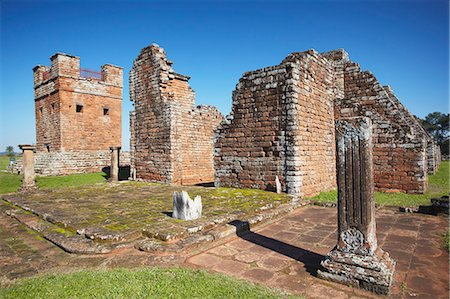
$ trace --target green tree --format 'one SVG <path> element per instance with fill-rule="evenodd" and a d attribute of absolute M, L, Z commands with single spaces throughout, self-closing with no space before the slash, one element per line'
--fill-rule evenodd
<path fill-rule="evenodd" d="M 11 158 L 15 156 L 14 150 L 13 146 L 7 146 L 6 148 L 7 156 Z"/>
<path fill-rule="evenodd" d="M 441 148 L 442 155 L 443 154 L 449 155 L 449 150 L 448 146 L 449 142 L 449 114 L 438 112 L 434 112 L 427 115 L 424 120 L 421 120 L 424 127 L 437 143 Z"/>

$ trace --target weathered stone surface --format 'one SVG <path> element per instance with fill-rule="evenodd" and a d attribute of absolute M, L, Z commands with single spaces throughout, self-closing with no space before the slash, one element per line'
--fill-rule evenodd
<path fill-rule="evenodd" d="M 358 64 L 350 60 L 346 52 L 341 49 L 320 54 L 313 50 L 290 54 L 278 65 L 245 73 L 239 81 L 233 94 L 232 110 L 226 121 L 220 125 L 214 150 L 215 184 L 221 186 L 270 189 L 274 180 L 278 176 L 284 192 L 301 197 L 309 197 L 336 187 L 334 141 L 334 120 L 341 117 L 356 116 L 370 117 L 374 125 L 373 141 L 374 149 L 374 182 L 376 190 L 421 193 L 427 190 L 427 173 L 435 171 L 440 161 L 440 153 L 430 137 L 420 124 L 399 101 L 390 87 L 381 85 L 372 73 L 361 70 Z"/>
<path fill-rule="evenodd" d="M 188 82 L 189 77 L 176 73 L 172 67 L 172 62 L 167 60 L 165 50 L 155 44 L 141 50 L 139 55 L 134 62 L 130 74 L 130 99 L 134 105 L 134 111 L 130 112 L 131 139 L 130 143 L 131 157 L 131 169 L 132 177 L 144 180 L 189 185 L 204 183 L 214 182 L 213 151 L 213 143 L 214 131 L 224 118 L 214 106 L 195 106 L 195 94 Z"/>
<path fill-rule="evenodd" d="M 36 118 L 36 143 L 38 155 L 36 161 L 36 172 L 46 175 L 55 175 L 82 172 L 89 172 L 98 171 L 109 165 L 109 146 L 121 146 L 121 109 L 123 78 L 123 68 L 109 64 L 103 65 L 100 72 L 89 71 L 80 68 L 80 58 L 72 55 L 57 53 L 51 57 L 51 67 L 37 65 L 33 70 L 34 74 L 35 108 Z M 105 156 L 98 156 L 99 152 Z"/>
<path fill-rule="evenodd" d="M 110 180 L 113 181 L 118 181 L 119 179 L 119 155 L 121 147 L 110 147 L 111 155 L 110 174 Z"/>
<path fill-rule="evenodd" d="M 277 175 L 275 178 L 276 191 L 278 195 L 279 194 L 282 192 L 282 187 L 279 179 Z"/>
<path fill-rule="evenodd" d="M 201 217 L 202 213 L 202 203 L 201 196 L 197 196 L 192 200 L 189 196 L 187 192 L 184 191 L 180 192 L 173 192 L 173 212 L 172 217 L 183 220 L 193 220 Z"/>
<path fill-rule="evenodd" d="M 318 272 L 319 277 L 341 283 L 354 285 L 379 294 L 388 294 L 392 281 L 395 266 L 395 262 L 377 245 L 375 215 L 375 203 L 373 197 L 372 126 L 370 119 L 366 117 L 353 117 L 351 118 L 343 118 L 336 121 L 336 154 L 338 193 L 338 241 L 336 246 L 321 263 L 322 267 Z"/>
<path fill-rule="evenodd" d="M 34 153 L 36 149 L 37 148 L 33 145 L 19 145 L 19 147 L 23 152 L 23 177 L 24 175 L 22 182 L 21 191 L 32 191 L 36 189 L 35 181 L 34 160 Z"/>

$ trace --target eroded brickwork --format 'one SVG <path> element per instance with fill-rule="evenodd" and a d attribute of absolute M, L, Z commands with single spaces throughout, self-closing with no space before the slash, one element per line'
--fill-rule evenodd
<path fill-rule="evenodd" d="M 427 154 L 427 148 L 428 136 L 423 128 L 419 123 L 398 100 L 390 87 L 381 85 L 371 72 L 361 70 L 358 64 L 347 59 L 336 59 L 343 69 L 344 81 L 344 98 L 335 100 L 335 118 L 358 116 L 366 116 L 370 118 L 373 124 L 373 143 L 374 177 L 375 189 L 385 191 L 400 191 L 412 193 L 423 193 L 427 188 L 427 175 L 428 171 Z"/>
<path fill-rule="evenodd" d="M 311 196 L 336 187 L 334 122 L 341 117 L 368 116 L 373 124 L 374 183 L 377 190 L 422 193 L 427 189 L 427 179 L 428 167 L 436 167 L 440 160 L 431 139 L 420 124 L 399 101 L 389 87 L 383 87 L 370 72 L 361 71 L 359 65 L 351 61 L 345 51 L 341 49 L 320 54 L 313 50 L 289 55 L 280 65 L 246 73 L 241 78 L 233 94 L 233 106 L 227 122 L 220 127 L 215 149 L 216 185 L 268 189 L 273 187 L 276 175 L 280 178 L 285 192 L 302 197 Z"/>
<path fill-rule="evenodd" d="M 335 158 L 333 110 L 334 87 L 332 83 L 333 73 L 326 60 L 312 50 L 307 52 L 290 54 L 280 65 L 245 73 L 234 91 L 232 111 L 229 117 L 229 122 L 221 126 L 215 148 L 216 185 L 250 188 L 272 189 L 275 184 L 275 176 L 279 177 L 284 191 L 301 196 L 310 196 L 335 187 Z"/>
<path fill-rule="evenodd" d="M 36 128 L 37 161 L 36 166 L 41 174 L 64 174 L 78 172 L 87 172 L 100 170 L 99 166 L 107 166 L 102 157 L 105 153 L 109 153 L 109 146 L 121 146 L 121 112 L 123 77 L 123 68 L 108 64 L 102 66 L 101 72 L 93 72 L 80 69 L 80 57 L 59 53 L 51 57 L 51 66 L 37 66 L 33 69 L 34 73 Z M 76 162 L 78 156 L 80 164 Z"/>
<path fill-rule="evenodd" d="M 134 105 L 134 111 L 130 112 L 132 173 L 138 178 L 151 181 L 156 181 L 179 184 L 192 184 L 212 182 L 214 178 L 213 158 L 213 133 L 223 118 L 216 108 L 208 106 L 201 106 L 195 107 L 195 94 L 188 83 L 189 77 L 175 73 L 172 67 L 172 62 L 166 59 L 166 51 L 154 44 L 143 49 L 134 62 L 130 75 L 130 98 Z"/>

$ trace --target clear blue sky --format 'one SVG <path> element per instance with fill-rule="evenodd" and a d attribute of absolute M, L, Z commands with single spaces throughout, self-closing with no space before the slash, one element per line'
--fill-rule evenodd
<path fill-rule="evenodd" d="M 1 1 L 0 152 L 8 145 L 35 143 L 35 124 L 32 68 L 38 64 L 50 65 L 49 57 L 58 51 L 80 56 L 83 68 L 100 69 L 101 64 L 110 63 L 124 67 L 123 120 L 123 149 L 129 149 L 129 111 L 133 108 L 129 99 L 128 74 L 134 60 L 142 48 L 155 42 L 164 47 L 177 72 L 191 76 L 190 83 L 197 95 L 197 104 L 215 104 L 224 115 L 231 111 L 231 93 L 243 72 L 280 63 L 289 53 L 313 48 L 320 52 L 344 47 L 352 59 L 360 64 L 362 69 L 371 70 L 382 84 L 391 85 L 402 103 L 414 114 L 421 117 L 433 111 L 448 112 L 449 85 L 449 0 L 409 1 L 296 1 L 280 2 L 258 1 L 246 2 L 230 1 L 159 2 L 131 1 Z"/>

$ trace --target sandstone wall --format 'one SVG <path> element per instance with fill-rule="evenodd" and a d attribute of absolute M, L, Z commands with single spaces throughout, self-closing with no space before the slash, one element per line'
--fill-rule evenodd
<path fill-rule="evenodd" d="M 275 175 L 279 177 L 284 191 L 299 196 L 310 196 L 335 187 L 335 174 L 334 167 L 335 159 L 333 107 L 332 103 L 334 91 L 332 83 L 333 72 L 327 61 L 314 51 L 291 54 L 280 65 L 246 73 L 240 80 L 233 94 L 233 104 L 228 123 L 221 125 L 215 148 L 216 185 L 250 188 L 274 189 Z"/>
<path fill-rule="evenodd" d="M 55 174 L 64 174 L 64 169 L 67 169 L 68 173 L 77 172 L 76 157 L 79 156 L 78 172 L 86 172 L 90 168 L 99 170 L 96 155 L 91 152 L 108 152 L 110 146 L 121 146 L 121 108 L 123 77 L 123 68 L 107 64 L 102 66 L 101 72 L 94 72 L 80 69 L 80 57 L 59 53 L 51 56 L 51 67 L 43 66 L 37 66 L 33 69 L 34 73 L 35 106 L 36 118 L 36 140 L 37 152 L 44 156 L 48 154 L 48 159 L 42 159 L 41 166 L 45 166 L 45 162 L 49 162 L 44 173 L 51 172 L 53 167 L 49 161 L 54 157 L 59 160 L 59 156 L 67 156 L 72 163 L 70 167 L 55 167 Z M 89 156 L 92 160 L 88 166 Z"/>
<path fill-rule="evenodd" d="M 175 73 L 171 66 L 172 62 L 166 59 L 165 51 L 156 44 L 143 49 L 136 59 L 130 72 L 130 97 L 135 109 L 130 114 L 131 139 L 130 143 L 132 170 L 137 178 L 146 180 L 180 184 L 192 184 L 212 182 L 214 178 L 213 158 L 213 133 L 223 118 L 216 108 L 203 106 L 195 107 L 195 94 L 188 83 L 189 77 Z"/>
<path fill-rule="evenodd" d="M 373 125 L 374 182 L 377 190 L 421 193 L 426 192 L 428 167 L 436 168 L 439 158 L 431 139 L 421 125 L 400 102 L 389 87 L 383 87 L 371 73 L 361 71 L 359 65 L 351 61 L 343 49 L 320 54 L 313 50 L 289 55 L 280 65 L 245 73 L 239 82 L 233 94 L 233 106 L 227 122 L 220 126 L 215 147 L 216 185 L 252 188 L 273 189 L 275 176 L 279 176 L 284 191 L 300 197 L 308 197 L 336 187 L 334 121 L 342 117 L 365 116 L 371 118 Z"/>
<path fill-rule="evenodd" d="M 335 101 L 335 118 L 354 116 L 368 116 L 373 122 L 373 147 L 374 177 L 375 189 L 385 191 L 401 191 L 411 193 L 424 193 L 427 189 L 427 154 L 426 150 L 428 137 L 421 126 L 416 120 L 397 99 L 390 88 L 381 86 L 373 74 L 367 71 L 361 71 L 359 65 L 350 61 L 343 61 L 344 67 L 344 76 L 345 98 Z"/>
<path fill-rule="evenodd" d="M 89 151 L 85 150 L 83 151 L 67 151 L 39 152 L 35 153 L 35 170 L 36 174 L 41 176 L 62 175 L 77 173 L 101 172 L 104 167 L 110 166 L 111 160 L 111 156 L 110 151 Z M 130 152 L 121 151 L 119 161 L 120 166 L 130 166 Z M 12 171 L 16 173 L 22 173 L 22 159 L 16 161 Z"/>

